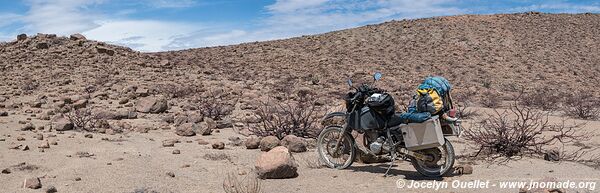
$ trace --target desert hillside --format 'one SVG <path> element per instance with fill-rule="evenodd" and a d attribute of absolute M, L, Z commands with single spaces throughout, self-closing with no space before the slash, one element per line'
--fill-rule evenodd
<path fill-rule="evenodd" d="M 471 116 L 466 119 L 465 126 L 482 123 L 483 114 L 495 112 L 493 108 L 506 109 L 506 103 L 522 91 L 531 94 L 533 101 L 520 101 L 554 125 L 567 117 L 569 104 L 586 105 L 586 116 L 575 117 L 575 123 L 588 123 L 572 127 L 587 134 L 585 141 L 569 141 L 568 150 L 586 150 L 599 155 L 600 139 L 598 133 L 600 111 L 597 86 L 600 79 L 600 14 L 548 14 L 532 12 L 527 13 L 492 15 L 466 15 L 395 21 L 315 35 L 279 40 L 154 53 L 143 53 L 124 47 L 91 40 L 79 34 L 63 37 L 50 34 L 20 35 L 13 41 L 0 43 L 0 192 L 38 192 L 41 187 L 47 192 L 164 192 L 222 192 L 232 178 L 243 178 L 262 187 L 264 192 L 299 192 L 397 192 L 396 180 L 439 181 L 510 180 L 520 179 L 584 180 L 599 180 L 598 157 L 582 156 L 585 160 L 559 162 L 554 159 L 539 159 L 544 152 L 501 164 L 491 164 L 468 156 L 476 152 L 471 143 L 463 138 L 451 138 L 458 158 L 455 164 L 461 171 L 442 178 L 425 178 L 414 170 L 410 163 L 400 160 L 391 172 L 393 177 L 383 178 L 387 164 L 363 164 L 369 161 L 362 157 L 350 168 L 343 170 L 324 168 L 316 157 L 314 135 L 284 138 L 256 136 L 270 113 L 268 104 L 283 104 L 278 108 L 297 107 L 306 92 L 315 97 L 307 106 L 315 108 L 306 120 L 315 120 L 313 129 L 323 128 L 317 118 L 339 106 L 341 96 L 349 90 L 345 80 L 351 78 L 356 82 L 370 81 L 374 72 L 383 72 L 383 79 L 377 85 L 392 93 L 397 104 L 406 104 L 418 84 L 429 75 L 444 75 L 453 85 L 456 98 L 467 100 Z M 294 174 L 281 179 L 257 180 L 254 176 L 257 160 L 274 149 L 287 156 Z M 445 189 L 440 192 L 483 192 L 478 189 Z M 518 189 L 486 189 L 490 192 L 518 192 Z M 286 146 L 294 154 L 285 153 L 279 145 Z M 406 190 L 410 192 L 429 192 L 424 190 Z"/>
<path fill-rule="evenodd" d="M 155 53 L 140 53 L 124 48 L 97 42 L 42 35 L 0 45 L 0 68 L 4 74 L 2 86 L 5 94 L 15 94 L 22 91 L 14 89 L 29 80 L 45 89 L 58 89 L 50 86 L 66 82 L 70 85 L 84 87 L 105 76 L 112 81 L 124 83 L 137 82 L 142 86 L 152 87 L 164 80 L 180 86 L 195 85 L 208 88 L 214 86 L 213 81 L 223 84 L 231 91 L 256 91 L 278 95 L 281 88 L 308 87 L 321 94 L 336 97 L 346 89 L 344 82 L 349 77 L 362 78 L 375 71 L 384 72 L 384 87 L 398 96 L 410 94 L 417 83 L 428 75 L 441 75 L 448 78 L 459 92 L 495 92 L 507 97 L 523 87 L 540 89 L 544 86 L 569 91 L 578 88 L 586 88 L 596 84 L 600 70 L 600 38 L 595 34 L 600 34 L 600 14 L 550 14 L 525 13 L 504 15 L 468 15 L 388 22 L 318 35 L 237 45 Z"/>

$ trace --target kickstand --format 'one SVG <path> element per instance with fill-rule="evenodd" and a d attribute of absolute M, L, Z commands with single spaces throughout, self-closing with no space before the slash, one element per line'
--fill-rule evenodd
<path fill-rule="evenodd" d="M 384 175 L 384 177 L 388 177 L 389 176 L 388 174 L 395 161 L 397 157 L 396 152 L 396 144 L 392 142 L 391 134 L 389 130 L 388 128 L 387 132 L 389 143 L 394 145 L 391 145 L 391 150 L 390 152 L 391 156 L 391 160 L 387 169 Z"/>

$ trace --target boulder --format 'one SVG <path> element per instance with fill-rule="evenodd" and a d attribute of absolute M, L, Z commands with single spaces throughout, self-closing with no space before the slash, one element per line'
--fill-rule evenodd
<path fill-rule="evenodd" d="M 68 120 L 64 118 L 60 118 L 53 123 L 52 128 L 57 131 L 63 131 L 72 130 L 74 128 L 74 124 L 72 123 Z"/>
<path fill-rule="evenodd" d="M 42 185 L 40 179 L 36 177 L 31 178 L 25 179 L 23 186 L 23 188 L 38 189 L 42 187 Z"/>
<path fill-rule="evenodd" d="M 167 99 L 163 97 L 146 97 L 138 100 L 136 104 L 135 109 L 137 112 L 146 113 L 160 113 L 165 112 L 168 108 Z"/>
<path fill-rule="evenodd" d="M 281 144 L 282 145 L 286 147 L 292 152 L 306 152 L 307 150 L 307 142 L 302 138 L 298 137 L 294 135 L 287 135 L 282 139 Z"/>
<path fill-rule="evenodd" d="M 201 122 L 199 125 L 199 127 L 194 131 L 197 133 L 203 135 L 210 135 L 213 129 L 209 123 L 205 122 Z"/>
<path fill-rule="evenodd" d="M 460 175 L 465 175 L 472 174 L 473 172 L 473 167 L 469 164 L 461 164 L 454 166 L 454 168 L 455 174 Z"/>
<path fill-rule="evenodd" d="M 245 142 L 244 142 L 247 149 L 258 149 L 260 145 L 261 139 L 255 136 L 250 136 L 252 137 L 247 138 Z"/>
<path fill-rule="evenodd" d="M 264 151 L 268 151 L 280 145 L 280 141 L 277 137 L 273 136 L 269 136 L 262 138 L 262 140 L 260 141 L 260 145 L 259 145 L 261 150 Z"/>
<path fill-rule="evenodd" d="M 70 40 L 76 41 L 81 40 L 86 40 L 86 37 L 81 34 L 77 33 L 78 34 L 74 34 L 70 35 Z"/>
<path fill-rule="evenodd" d="M 23 41 L 27 39 L 29 37 L 25 34 L 20 34 L 18 35 L 17 36 L 17 41 Z"/>
<path fill-rule="evenodd" d="M 222 142 L 215 142 L 217 143 L 213 143 L 212 146 L 213 149 L 223 149 L 225 148 L 225 144 Z"/>
<path fill-rule="evenodd" d="M 255 167 L 257 173 L 259 178 L 266 179 L 274 179 L 293 178 L 298 176 L 297 169 L 298 165 L 292 155 L 288 150 L 288 149 L 282 146 L 279 146 L 274 148 L 267 152 L 262 153 L 258 158 L 256 162 Z"/>
<path fill-rule="evenodd" d="M 167 139 L 169 140 L 165 140 L 162 142 L 162 146 L 165 147 L 174 147 L 174 146 L 177 141 L 178 140 L 171 139 Z"/>
<path fill-rule="evenodd" d="M 113 56 L 115 53 L 115 51 L 109 48 L 101 46 L 97 46 L 96 49 L 98 53 L 102 54 L 106 54 L 110 56 Z"/>
<path fill-rule="evenodd" d="M 182 136 L 192 136 L 196 135 L 196 130 L 199 130 L 199 125 L 191 123 L 186 123 L 176 127 L 175 132 L 177 135 Z"/>
<path fill-rule="evenodd" d="M 35 127 L 32 123 L 28 123 L 24 125 L 19 129 L 22 131 L 30 131 L 35 129 Z"/>
<path fill-rule="evenodd" d="M 239 146 L 242 145 L 243 142 L 240 137 L 236 136 L 231 136 L 227 139 L 229 140 L 231 145 L 235 146 Z"/>

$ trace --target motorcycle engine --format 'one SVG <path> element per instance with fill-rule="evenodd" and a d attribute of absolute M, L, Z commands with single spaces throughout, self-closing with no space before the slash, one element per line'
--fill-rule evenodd
<path fill-rule="evenodd" d="M 369 132 L 365 133 L 365 146 L 368 147 L 371 152 L 377 155 L 386 154 L 384 153 L 389 153 L 389 144 L 386 143 L 386 138 L 384 137 L 386 136 L 381 133 L 377 132 Z"/>

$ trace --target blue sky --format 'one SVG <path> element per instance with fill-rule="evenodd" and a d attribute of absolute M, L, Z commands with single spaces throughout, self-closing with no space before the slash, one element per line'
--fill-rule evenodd
<path fill-rule="evenodd" d="M 557 13 L 567 13 L 600 12 L 600 1 L 584 0 L 580 1 L 568 0 L 500 0 L 496 1 L 488 0 L 0 0 L 0 41 L 11 41 L 20 33 L 34 34 L 39 32 L 66 35 L 80 32 L 90 39 L 128 46 L 139 51 L 160 51 L 223 45 L 286 38 L 320 33 L 387 21 L 394 19 L 418 18 L 462 14 L 486 14 L 534 11 Z"/>

